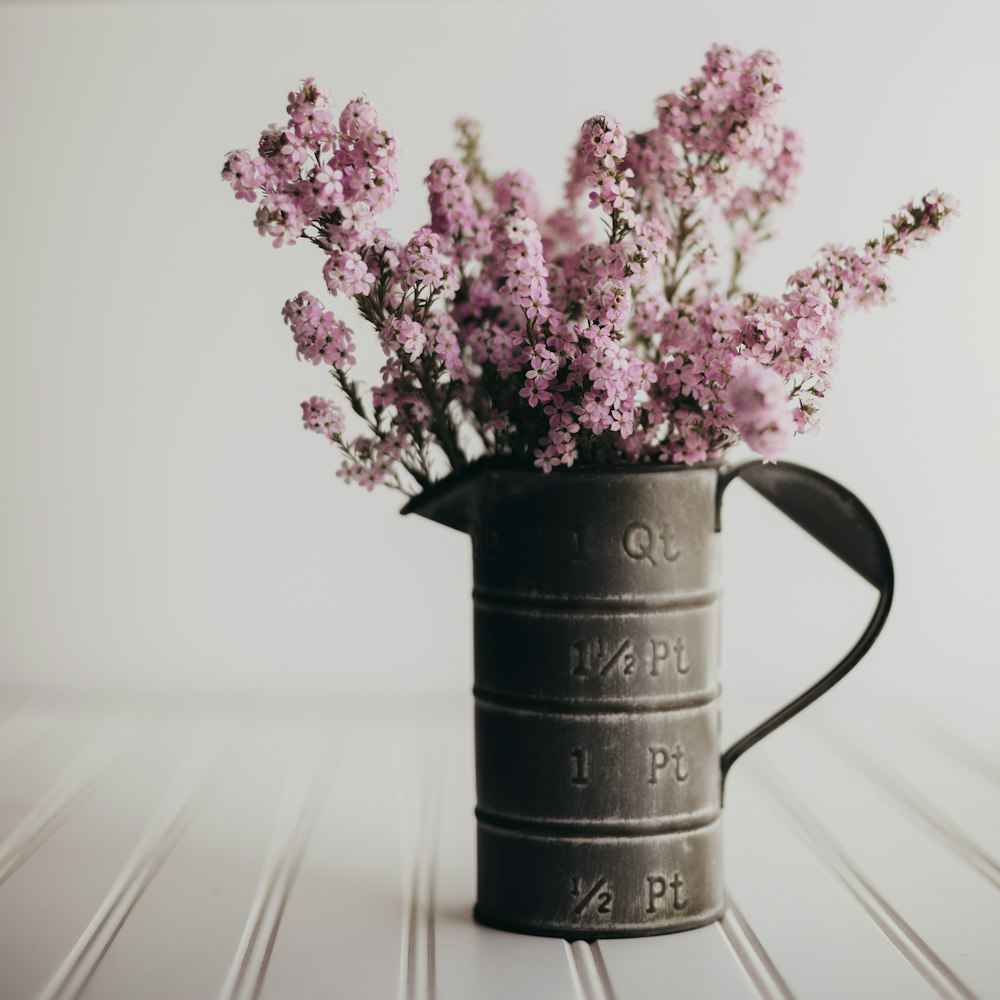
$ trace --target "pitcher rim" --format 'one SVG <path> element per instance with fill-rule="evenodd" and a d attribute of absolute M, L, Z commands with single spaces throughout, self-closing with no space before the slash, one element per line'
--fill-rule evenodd
<path fill-rule="evenodd" d="M 563 479 L 594 477 L 601 478 L 605 477 L 660 474 L 672 474 L 711 470 L 721 473 L 729 464 L 726 457 L 695 464 L 660 463 L 589 465 L 576 465 L 569 467 L 558 467 L 546 472 L 535 466 L 503 456 L 487 455 L 474 460 L 464 467 L 431 484 L 410 498 L 399 512 L 404 515 L 415 512 L 436 498 L 443 496 L 455 488 L 490 473 L 507 473 L 540 480 L 544 477 Z"/>

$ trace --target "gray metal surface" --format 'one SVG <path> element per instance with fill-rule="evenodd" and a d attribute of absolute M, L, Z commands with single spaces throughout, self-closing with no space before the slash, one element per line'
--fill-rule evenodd
<path fill-rule="evenodd" d="M 893 563 L 886 540 L 874 517 L 850 491 L 824 475 L 798 465 L 769 466 L 753 461 L 734 466 L 582 468 L 555 475 L 482 463 L 432 486 L 403 509 L 471 535 L 474 564 L 476 744 L 479 891 L 476 919 L 502 929 L 588 940 L 658 934 L 698 927 L 722 917 L 725 903 L 721 827 L 722 790 L 728 770 L 741 755 L 839 682 L 864 655 L 881 631 L 893 599 Z M 838 663 L 723 752 L 720 740 L 718 671 L 719 509 L 723 491 L 736 477 L 744 480 L 880 591 L 880 601 L 863 635 Z"/>
<path fill-rule="evenodd" d="M 474 558 L 476 746 L 479 833 L 477 918 L 496 927 L 582 939 L 661 933 L 697 927 L 719 918 L 724 908 L 718 670 L 717 467 L 690 469 L 586 471 L 560 477 L 510 470 L 487 472 L 465 489 L 477 491 L 468 516 Z"/>

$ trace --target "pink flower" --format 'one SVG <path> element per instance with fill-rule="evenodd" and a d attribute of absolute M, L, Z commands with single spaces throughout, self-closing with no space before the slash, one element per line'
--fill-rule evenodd
<path fill-rule="evenodd" d="M 623 127 L 615 119 L 601 115 L 587 120 L 583 125 L 571 169 L 570 181 L 567 186 L 567 197 L 571 202 L 589 185 L 589 207 L 600 208 L 609 215 L 616 214 L 631 228 L 637 223 L 632 206 L 632 200 L 636 193 L 629 180 L 634 176 L 632 168 L 623 165 L 628 149 Z M 612 233 L 613 239 L 617 239 L 620 234 Z"/>
<path fill-rule="evenodd" d="M 523 171 L 503 173 L 494 183 L 493 190 L 497 211 L 504 212 L 519 210 L 531 218 L 538 219 L 540 215 L 540 204 L 533 179 Z"/>
<path fill-rule="evenodd" d="M 348 203 L 363 201 L 374 215 L 389 208 L 398 189 L 397 161 L 398 151 L 395 140 L 390 133 L 378 127 L 377 111 L 369 104 L 361 100 L 349 103 L 341 117 L 342 143 L 335 156 L 336 165 L 343 172 L 345 196 Z"/>
<path fill-rule="evenodd" d="M 309 400 L 301 403 L 303 414 L 303 421 L 305 428 L 325 436 L 331 440 L 337 438 L 343 431 L 343 413 L 334 401 L 316 396 L 312 396 Z"/>
<path fill-rule="evenodd" d="M 369 295 L 375 283 L 375 275 L 371 273 L 364 259 L 359 254 L 349 250 L 335 249 L 330 254 L 323 271 L 327 287 L 332 294 L 342 293 L 350 297 Z"/>
<path fill-rule="evenodd" d="M 515 306 L 519 306 L 529 320 L 543 320 L 549 313 L 549 297 L 546 279 L 548 275 L 544 259 L 541 237 L 536 222 L 516 209 L 497 217 L 493 228 L 494 260 L 495 272 L 502 286 L 501 291 Z"/>
<path fill-rule="evenodd" d="M 385 442 L 369 436 L 360 436 L 349 444 L 347 450 L 352 457 L 345 458 L 337 475 L 348 483 L 354 483 L 361 486 L 370 492 L 376 486 L 387 482 L 392 476 L 394 458 L 392 456 L 394 437 Z"/>
<path fill-rule="evenodd" d="M 624 130 L 617 120 L 608 116 L 598 115 L 583 123 L 581 140 L 587 160 L 596 168 L 614 169 L 619 161 L 626 156 L 627 146 Z"/>
<path fill-rule="evenodd" d="M 305 140 L 325 145 L 331 143 L 334 132 L 333 119 L 329 107 L 330 96 L 328 91 L 316 85 L 314 78 L 310 77 L 304 81 L 300 90 L 289 93 L 287 109 L 290 122 L 297 136 Z"/>
<path fill-rule="evenodd" d="M 331 295 L 344 295 L 379 337 L 386 359 L 371 391 L 349 371 L 355 364 L 354 332 L 307 291 L 286 301 L 283 314 L 301 360 L 330 367 L 344 399 L 368 431 L 359 438 L 344 439 L 344 411 L 318 395 L 301 404 L 305 427 L 332 440 L 345 458 L 339 475 L 368 489 L 380 484 L 414 492 L 450 465 L 455 470 L 480 450 L 550 470 L 580 463 L 697 463 L 717 459 L 741 437 L 767 461 L 774 461 L 794 436 L 816 428 L 836 365 L 843 319 L 850 311 L 890 302 L 889 264 L 943 229 L 958 209 L 953 199 L 937 190 L 910 201 L 889 217 L 881 234 L 861 246 L 828 245 L 772 296 L 743 290 L 744 262 L 774 234 L 772 215 L 793 193 L 802 165 L 802 138 L 774 117 L 783 94 L 780 67 L 773 53 L 713 46 L 693 79 L 657 100 L 655 125 L 635 133 L 607 114 L 587 119 L 576 140 L 562 207 L 544 212 L 532 178 L 522 170 L 486 169 L 475 122 L 460 121 L 457 156 L 434 159 L 427 175 L 429 221 L 398 241 L 380 223 L 399 187 L 397 143 L 371 104 L 359 97 L 335 116 L 328 92 L 310 77 L 288 95 L 286 120 L 263 129 L 257 148 L 227 153 L 221 176 L 239 200 L 254 203 L 254 225 L 276 248 L 302 241 L 321 249 L 324 281 Z"/>
<path fill-rule="evenodd" d="M 787 449 L 795 430 L 795 421 L 788 407 L 787 392 L 784 381 L 773 371 L 755 362 L 748 361 L 731 379 L 722 399 L 731 412 L 734 426 L 750 447 L 764 458 L 765 462 L 774 462 L 779 454 Z"/>
<path fill-rule="evenodd" d="M 254 157 L 246 150 L 234 150 L 228 154 L 221 176 L 223 180 L 231 184 L 238 200 L 245 200 L 253 203 L 256 199 L 256 188 L 262 184 L 264 179 L 263 166 L 259 159 Z"/>
<path fill-rule="evenodd" d="M 337 168 L 332 160 L 325 165 L 317 167 L 309 174 L 310 190 L 315 214 L 325 213 L 344 205 L 343 172 Z"/>
<path fill-rule="evenodd" d="M 340 114 L 339 125 L 341 133 L 352 140 L 362 140 L 374 134 L 378 128 L 379 122 L 378 113 L 374 106 L 361 97 L 348 103 Z"/>
<path fill-rule="evenodd" d="M 291 328 L 299 357 L 314 364 L 327 363 L 338 369 L 344 369 L 355 364 L 353 336 L 351 330 L 331 313 L 322 309 L 318 300 L 307 292 L 303 292 L 286 302 L 283 311 L 284 322 Z"/>
<path fill-rule="evenodd" d="M 382 331 L 382 341 L 387 354 L 393 350 L 399 350 L 406 354 L 410 362 L 415 361 L 423 352 L 426 342 L 426 337 L 422 325 L 406 317 L 390 319 Z"/>
<path fill-rule="evenodd" d="M 298 202 L 291 196 L 284 194 L 276 194 L 265 197 L 257 210 L 255 222 L 260 235 L 272 237 L 272 245 L 277 248 L 283 245 L 293 245 L 302 233 L 309 221 L 303 212 Z"/>
<path fill-rule="evenodd" d="M 890 221 L 893 231 L 884 237 L 881 242 L 874 241 L 869 245 L 882 259 L 892 254 L 905 255 L 913 246 L 945 228 L 952 216 L 958 214 L 959 206 L 956 199 L 935 189 L 919 200 L 913 200 L 892 216 Z"/>
<path fill-rule="evenodd" d="M 481 258 L 489 249 L 489 224 L 477 211 L 465 167 L 455 160 L 442 158 L 432 162 L 426 182 L 428 188 L 431 217 L 430 228 L 449 243 L 454 254 L 459 261 L 466 262 Z"/>
<path fill-rule="evenodd" d="M 402 282 L 405 286 L 413 288 L 417 287 L 440 292 L 447 298 L 453 297 L 458 287 L 457 275 L 452 260 L 444 253 L 441 237 L 427 227 L 418 230 L 404 248 L 400 256 L 399 275 Z"/>
<path fill-rule="evenodd" d="M 584 304 L 584 311 L 593 324 L 609 332 L 619 333 L 623 331 L 632 308 L 632 297 L 627 283 L 613 278 L 607 278 L 597 283 L 591 291 Z"/>

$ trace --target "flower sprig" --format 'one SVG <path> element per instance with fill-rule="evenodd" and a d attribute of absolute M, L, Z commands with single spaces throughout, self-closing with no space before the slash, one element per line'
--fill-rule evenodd
<path fill-rule="evenodd" d="M 327 292 L 352 298 L 385 352 L 379 379 L 370 389 L 356 376 L 355 332 L 305 290 L 286 302 L 283 313 L 300 359 L 329 368 L 340 400 L 315 396 L 302 404 L 304 425 L 334 443 L 343 456 L 340 476 L 371 489 L 380 483 L 412 494 L 480 455 L 502 455 L 547 470 L 577 464 L 656 462 L 690 464 L 713 460 L 740 438 L 769 462 L 786 450 L 793 435 L 815 428 L 835 363 L 842 318 L 851 310 L 889 302 L 888 263 L 941 230 L 958 206 L 935 190 L 891 215 L 886 231 L 859 248 L 828 245 L 773 298 L 741 289 L 745 260 L 772 235 L 772 212 L 791 198 L 802 165 L 802 138 L 773 120 L 783 90 L 776 56 L 715 46 L 688 85 L 657 100 L 655 125 L 630 134 L 609 114 L 585 121 L 571 159 L 563 206 L 546 211 L 529 176 L 520 170 L 490 176 L 482 159 L 478 125 L 459 120 L 459 157 L 435 159 L 427 176 L 429 221 L 401 245 L 377 222 L 399 190 L 397 144 L 368 100 L 355 99 L 335 115 L 329 93 L 310 78 L 288 96 L 286 124 L 263 130 L 256 152 L 234 150 L 221 173 L 240 200 L 256 203 L 255 226 L 277 248 L 305 240 L 321 250 Z"/>

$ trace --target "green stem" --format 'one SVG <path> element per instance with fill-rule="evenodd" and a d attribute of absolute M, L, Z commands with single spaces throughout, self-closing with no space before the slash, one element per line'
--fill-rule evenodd
<path fill-rule="evenodd" d="M 462 469 L 468 462 L 458 442 L 457 431 L 447 411 L 448 400 L 442 407 L 437 391 L 435 375 L 425 355 L 422 360 L 421 371 L 415 373 L 431 412 L 431 429 L 453 470 Z"/>
<path fill-rule="evenodd" d="M 689 224 L 694 213 L 688 211 L 681 211 L 678 217 L 674 235 L 671 241 L 673 245 L 673 260 L 669 263 L 665 262 L 664 269 L 665 280 L 664 287 L 664 293 L 668 302 L 672 304 L 683 280 L 689 270 L 689 266 L 679 272 L 681 262 L 687 251 L 687 243 L 695 227 Z"/>

